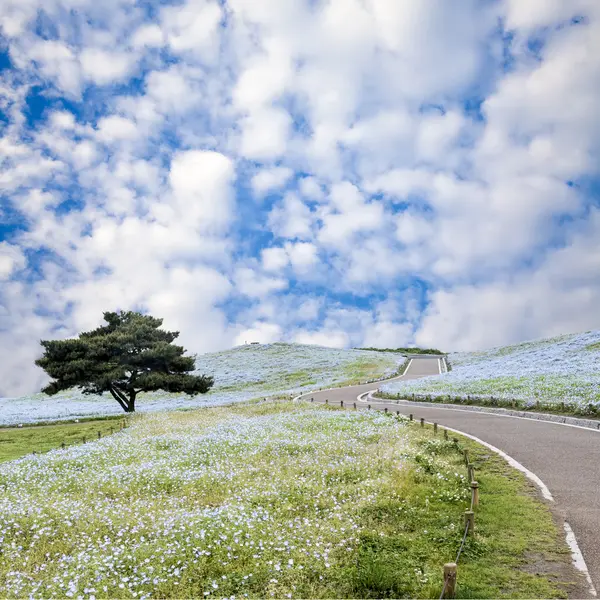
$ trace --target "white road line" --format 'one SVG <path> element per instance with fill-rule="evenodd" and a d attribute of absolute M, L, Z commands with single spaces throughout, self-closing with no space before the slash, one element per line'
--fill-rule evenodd
<path fill-rule="evenodd" d="M 568 522 L 564 522 L 564 528 L 566 535 L 566 540 L 571 550 L 573 564 L 579 571 L 583 573 L 586 578 L 589 587 L 588 591 L 592 596 L 597 597 L 597 593 L 577 541 L 574 533 Z"/>
<path fill-rule="evenodd" d="M 528 478 L 538 486 L 544 498 L 550 502 L 554 502 L 553 496 L 548 488 L 539 477 L 525 467 L 515 459 L 498 448 L 488 443 L 473 435 L 443 425 L 441 426 L 448 430 L 473 440 L 496 453 L 507 461 L 510 466 L 522 472 Z"/>
<path fill-rule="evenodd" d="M 498 448 L 484 441 L 477 437 L 452 428 L 443 426 L 448 430 L 468 438 L 482 445 L 502 457 L 509 465 L 525 474 L 525 476 L 538 486 L 544 498 L 551 502 L 555 501 L 549 489 L 541 479 L 535 474 L 525 467 L 515 459 Z M 573 531 L 568 523 L 564 521 L 564 528 L 566 536 L 566 541 L 570 548 L 574 567 L 578 569 L 585 577 L 589 587 L 589 592 L 593 597 L 597 597 L 597 593 Z"/>

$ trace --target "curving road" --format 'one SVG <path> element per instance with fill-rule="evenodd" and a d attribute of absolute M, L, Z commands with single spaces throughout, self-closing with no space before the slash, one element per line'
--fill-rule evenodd
<path fill-rule="evenodd" d="M 470 434 L 502 450 L 538 476 L 548 487 L 555 501 L 553 506 L 557 515 L 570 524 L 575 534 L 595 588 L 600 590 L 600 431 L 567 426 L 550 422 L 455 409 L 422 406 L 417 403 L 379 401 L 373 408 L 398 410 L 403 414 L 413 413 L 416 418 L 424 418 L 429 421 Z M 362 385 L 310 393 L 301 397 L 314 397 L 314 401 L 337 403 L 343 400 L 346 405 L 355 403 L 358 395 L 373 390 L 378 384 Z M 439 373 L 439 364 L 436 358 L 415 358 L 404 375 L 394 379 L 407 380 Z M 366 408 L 366 404 L 357 402 L 358 406 Z"/>

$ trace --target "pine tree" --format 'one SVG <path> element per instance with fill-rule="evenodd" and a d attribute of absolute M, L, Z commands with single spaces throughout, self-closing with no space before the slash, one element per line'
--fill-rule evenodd
<path fill-rule="evenodd" d="M 192 375 L 188 372 L 195 370 L 195 358 L 183 356 L 185 352 L 184 347 L 171 344 L 180 334 L 160 329 L 163 320 L 136 312 L 104 312 L 104 319 L 107 324 L 92 331 L 81 333 L 77 339 L 41 341 L 45 354 L 35 362 L 53 379 L 42 391 L 49 395 L 78 386 L 84 394 L 101 394 L 108 391 L 126 412 L 134 412 L 136 396 L 140 392 L 163 390 L 169 392 L 183 392 L 193 396 L 200 393 L 206 393 L 213 385 L 213 377 Z"/>

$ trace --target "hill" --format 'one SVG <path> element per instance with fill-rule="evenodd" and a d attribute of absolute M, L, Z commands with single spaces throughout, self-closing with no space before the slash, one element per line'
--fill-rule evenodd
<path fill-rule="evenodd" d="M 185 395 L 160 392 L 139 395 L 138 412 L 148 412 L 179 408 L 192 408 L 200 406 L 214 406 L 268 396 L 291 394 L 316 388 L 335 386 L 384 378 L 392 375 L 404 360 L 402 356 L 378 351 L 345 350 L 308 345 L 276 343 L 262 345 L 256 344 L 241 346 L 225 351 L 197 356 L 197 374 L 213 375 L 216 383 L 209 393 L 192 398 Z M 122 414 L 121 408 L 110 396 L 86 396 L 74 390 L 51 397 L 39 394 L 17 398 L 0 398 L 0 425 L 61 420 L 97 416 Z"/>
<path fill-rule="evenodd" d="M 509 404 L 524 408 L 538 408 L 546 410 L 559 410 L 584 415 L 596 415 L 600 413 L 600 331 L 589 331 L 584 333 L 570 334 L 475 352 L 452 353 L 447 356 L 452 370 L 439 376 L 413 381 L 392 383 L 381 386 L 381 391 L 389 394 L 416 395 L 417 399 L 429 396 L 433 399 L 482 401 L 498 405 Z"/>

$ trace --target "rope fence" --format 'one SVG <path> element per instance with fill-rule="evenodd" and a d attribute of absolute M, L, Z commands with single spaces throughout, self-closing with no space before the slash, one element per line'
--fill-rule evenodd
<path fill-rule="evenodd" d="M 466 510 L 464 516 L 464 531 L 460 545 L 454 562 L 445 563 L 443 567 L 443 585 L 439 600 L 455 598 L 458 573 L 458 564 L 468 536 L 474 536 L 475 524 L 475 510 L 479 504 L 479 485 L 475 478 L 475 467 L 470 461 L 468 451 L 463 449 L 464 460 L 470 485 L 471 493 L 470 509 Z M 419 418 L 420 428 L 425 428 L 426 422 L 424 418 Z M 437 423 L 433 423 L 433 432 L 436 436 L 439 428 Z M 449 440 L 448 430 L 444 428 L 444 440 Z M 416 421 L 412 412 L 408 417 L 410 422 Z M 453 437 L 453 441 L 458 445 L 458 438 Z M 358 409 L 356 403 L 352 403 L 354 410 Z M 344 408 L 344 402 L 340 400 L 340 407 Z M 389 412 L 388 408 L 384 407 L 384 411 L 387 415 Z M 325 398 L 325 404 L 329 405 L 329 399 Z M 367 410 L 373 408 L 368 403 Z M 309 401 L 314 402 L 314 397 L 311 397 Z M 396 411 L 396 415 L 400 415 L 400 411 Z"/>
<path fill-rule="evenodd" d="M 125 421 L 121 421 L 118 427 L 109 427 L 109 435 L 113 435 L 116 431 L 120 431 L 124 430 L 127 426 Z M 64 441 L 60 444 L 59 448 L 64 450 L 69 446 L 73 446 L 77 442 L 68 444 Z M 80 442 L 84 444 L 87 443 L 88 439 L 85 435 L 81 437 Z M 40 452 L 33 450 L 31 455 L 44 454 L 47 450 Z M 97 439 L 102 439 L 102 433 L 99 429 L 97 432 Z"/>

